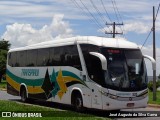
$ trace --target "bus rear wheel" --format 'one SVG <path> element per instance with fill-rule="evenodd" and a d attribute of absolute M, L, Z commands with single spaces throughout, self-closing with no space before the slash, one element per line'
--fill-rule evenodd
<path fill-rule="evenodd" d="M 20 96 L 21 96 L 21 101 L 23 102 L 27 102 L 27 93 L 25 89 L 22 89 Z"/>

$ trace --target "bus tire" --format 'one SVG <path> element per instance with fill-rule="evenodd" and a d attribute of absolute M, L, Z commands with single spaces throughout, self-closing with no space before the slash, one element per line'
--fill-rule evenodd
<path fill-rule="evenodd" d="M 73 103 L 74 107 L 77 112 L 81 112 L 84 111 L 83 102 L 83 100 L 81 94 L 80 93 L 76 95 L 73 101 Z"/>
<path fill-rule="evenodd" d="M 27 93 L 25 88 L 22 88 L 20 95 L 21 97 L 21 101 L 23 102 L 27 102 L 28 98 L 27 97 Z"/>

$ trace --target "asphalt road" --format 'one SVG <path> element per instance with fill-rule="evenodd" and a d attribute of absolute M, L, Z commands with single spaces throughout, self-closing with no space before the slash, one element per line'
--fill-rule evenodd
<path fill-rule="evenodd" d="M 54 106 L 53 107 L 53 103 L 48 102 L 36 101 L 34 102 L 28 103 L 30 104 L 34 104 L 47 107 L 51 107 L 61 109 L 69 110 L 73 111 L 72 107 L 68 106 L 55 103 L 54 102 Z M 143 116 L 143 113 L 144 111 L 148 111 L 150 114 L 150 111 L 155 111 L 155 113 L 158 112 L 160 113 L 160 108 L 148 107 L 146 108 L 130 109 L 125 109 L 120 111 L 124 112 L 124 114 L 130 114 L 128 113 L 132 112 L 136 113 L 137 111 L 140 112 L 136 114 L 138 114 L 142 112 L 142 116 Z M 4 91 L 0 91 L 0 100 L 7 100 L 21 102 L 20 99 L 21 98 L 17 96 L 13 96 L 6 93 L 8 92 Z M 115 120 L 159 120 L 160 118 L 160 117 L 137 117 L 135 118 L 112 118 Z M 90 110 L 89 110 L 88 114 L 91 114 L 104 117 L 106 117 L 108 116 L 105 116 L 105 112 L 97 112 Z M 144 113 L 145 115 L 147 112 Z M 108 112 L 111 113 L 113 112 Z"/>
<path fill-rule="evenodd" d="M 16 96 L 14 96 L 9 94 L 8 95 L 6 91 L 1 91 L 0 89 L 0 100 L 20 100 L 20 97 Z"/>

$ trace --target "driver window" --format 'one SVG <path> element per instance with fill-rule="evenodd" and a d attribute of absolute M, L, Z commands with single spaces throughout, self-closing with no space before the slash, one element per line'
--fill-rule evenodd
<path fill-rule="evenodd" d="M 100 52 L 99 47 L 94 45 L 88 45 L 82 44 L 81 47 L 82 51 L 85 61 L 88 73 L 88 75 L 90 78 L 90 79 L 99 84 L 103 86 L 104 84 L 104 76 L 103 71 L 101 67 L 101 63 L 100 59 L 94 56 L 89 54 L 89 52 Z"/>

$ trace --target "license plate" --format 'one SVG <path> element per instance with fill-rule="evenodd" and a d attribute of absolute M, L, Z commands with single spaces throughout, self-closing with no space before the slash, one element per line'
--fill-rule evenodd
<path fill-rule="evenodd" d="M 134 103 L 127 103 L 127 107 L 134 107 Z"/>

